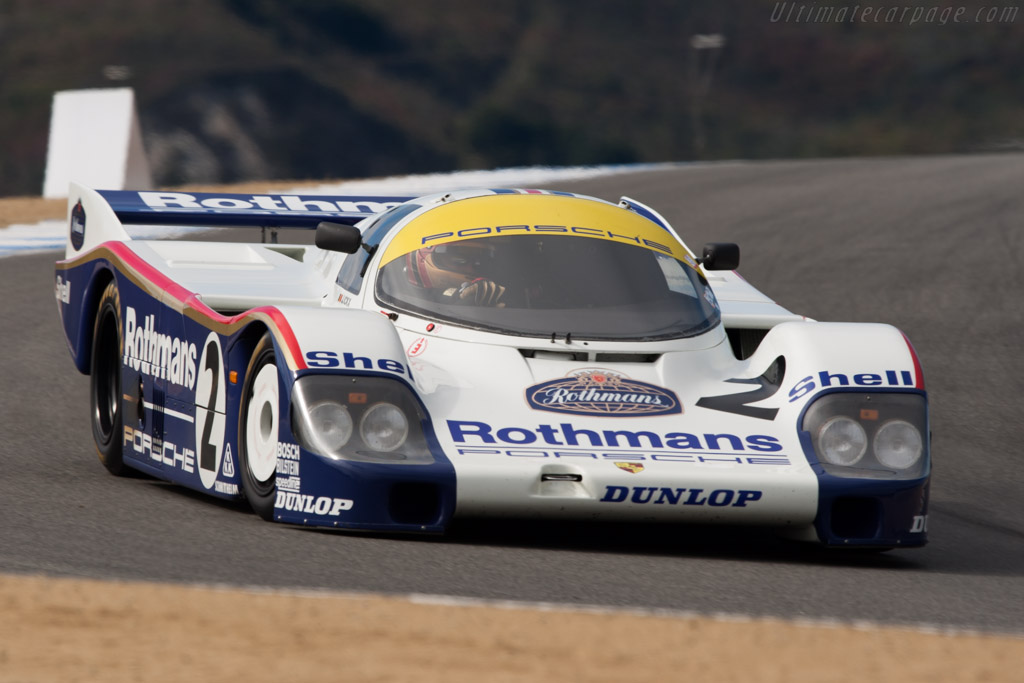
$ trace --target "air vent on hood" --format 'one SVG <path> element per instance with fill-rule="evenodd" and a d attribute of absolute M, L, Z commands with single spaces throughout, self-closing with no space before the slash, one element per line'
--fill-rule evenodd
<path fill-rule="evenodd" d="M 596 362 L 605 363 L 654 363 L 660 358 L 661 354 L 623 353 L 576 351 L 559 351 L 528 349 L 518 349 L 524 358 L 585 362 L 592 363 Z"/>

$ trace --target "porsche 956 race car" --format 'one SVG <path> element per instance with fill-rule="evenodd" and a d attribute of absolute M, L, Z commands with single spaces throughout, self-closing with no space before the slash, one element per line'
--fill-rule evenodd
<path fill-rule="evenodd" d="M 829 546 L 884 548 L 925 544 L 930 463 L 927 401 L 919 359 L 904 334 L 889 325 L 815 322 L 778 306 L 735 273 L 740 253 L 735 244 L 708 244 L 699 258 L 657 212 L 627 197 L 616 203 L 562 192 L 505 189 L 464 191 L 415 198 L 101 191 L 71 186 L 65 258 L 56 264 L 55 297 L 76 369 L 91 376 L 91 424 L 100 461 L 115 475 L 132 468 L 220 498 L 245 499 L 262 519 L 340 529 L 438 533 L 459 515 L 766 525 Z M 315 245 L 131 239 L 126 224 L 315 230 Z"/>

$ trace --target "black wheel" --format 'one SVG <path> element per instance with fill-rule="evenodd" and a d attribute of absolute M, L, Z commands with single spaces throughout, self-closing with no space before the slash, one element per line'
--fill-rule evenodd
<path fill-rule="evenodd" d="M 280 389 L 274 349 L 271 336 L 266 333 L 254 349 L 246 372 L 239 418 L 239 455 L 242 489 L 253 510 L 266 521 L 273 519 L 276 490 L 276 478 Z"/>
<path fill-rule="evenodd" d="M 91 415 L 92 429 L 99 459 L 112 474 L 120 476 L 128 473 L 122 455 L 122 443 L 123 421 L 121 379 L 121 328 L 119 295 L 116 282 L 111 281 L 102 294 L 94 324 L 91 364 Z"/>

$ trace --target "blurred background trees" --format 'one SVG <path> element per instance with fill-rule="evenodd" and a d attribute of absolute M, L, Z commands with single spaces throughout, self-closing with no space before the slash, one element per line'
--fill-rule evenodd
<path fill-rule="evenodd" d="M 973 23 L 978 7 L 1016 7 L 1017 0 L 995 4 L 905 0 L 907 6 L 966 8 L 971 24 L 773 21 L 783 3 L 736 0 L 485 0 L 0 0 L 0 195 L 37 194 L 41 190 L 52 95 L 56 90 L 129 86 L 135 89 L 147 152 L 158 185 L 269 179 L 335 178 L 536 164 L 556 165 L 712 159 L 951 153 L 1024 149 L 1024 15 L 1005 22 Z M 721 36 L 723 44 L 696 49 L 693 36 Z M 848 6 L 820 1 L 794 7 Z"/>

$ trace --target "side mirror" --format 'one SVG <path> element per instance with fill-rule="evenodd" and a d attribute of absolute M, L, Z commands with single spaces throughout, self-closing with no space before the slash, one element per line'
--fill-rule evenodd
<path fill-rule="evenodd" d="M 327 222 L 320 222 L 317 226 L 315 234 L 315 245 L 321 249 L 350 254 L 355 253 L 361 246 L 361 233 L 359 229 L 350 225 Z"/>
<path fill-rule="evenodd" d="M 739 267 L 740 257 L 740 253 L 738 245 L 734 243 L 706 243 L 703 248 L 703 257 L 697 261 L 707 270 L 734 270 Z"/>

